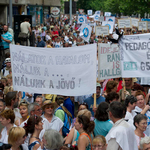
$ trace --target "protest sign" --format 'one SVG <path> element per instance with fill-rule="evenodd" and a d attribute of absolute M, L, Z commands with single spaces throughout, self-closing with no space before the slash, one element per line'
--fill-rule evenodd
<path fill-rule="evenodd" d="M 118 19 L 118 27 L 121 28 L 131 28 L 131 20 L 129 19 Z"/>
<path fill-rule="evenodd" d="M 80 34 L 79 34 L 82 39 L 88 42 L 89 42 L 90 37 L 91 35 L 92 27 L 90 27 L 90 26 L 86 24 L 82 24 L 82 26 L 80 28 Z"/>
<path fill-rule="evenodd" d="M 80 24 L 85 23 L 86 19 L 85 16 L 81 15 L 78 15 L 78 24 Z"/>
<path fill-rule="evenodd" d="M 95 34 L 96 36 L 105 35 L 109 35 L 109 27 L 107 26 L 96 26 L 95 29 Z"/>
<path fill-rule="evenodd" d="M 84 9 L 78 9 L 79 13 L 79 14 L 83 14 L 84 13 Z"/>
<path fill-rule="evenodd" d="M 105 12 L 105 15 L 103 16 L 111 16 L 111 12 Z"/>
<path fill-rule="evenodd" d="M 150 73 L 150 43 L 149 39 L 150 35 L 148 32 L 148 34 L 144 34 L 128 35 L 123 36 L 119 41 L 120 51 L 120 55 L 122 71 L 122 77 L 149 77 Z"/>
<path fill-rule="evenodd" d="M 105 21 L 109 21 L 114 23 L 115 25 L 115 17 L 111 17 L 107 16 L 105 17 Z"/>
<path fill-rule="evenodd" d="M 112 34 L 114 25 L 113 22 L 109 21 L 103 21 L 102 24 L 102 26 L 108 26 L 109 28 L 109 33 Z"/>
<path fill-rule="evenodd" d="M 49 50 L 46 48 L 32 47 L 20 46 L 11 44 L 10 46 L 11 58 L 13 85 L 14 90 L 28 92 L 33 93 L 50 94 L 48 93 L 54 94 L 72 96 L 86 95 L 92 93 L 96 93 L 96 54 L 97 48 L 96 44 L 75 47 L 65 48 L 59 49 L 61 48 L 52 48 Z"/>
<path fill-rule="evenodd" d="M 108 79 L 113 78 L 117 78 L 121 77 L 121 70 L 120 57 L 120 53 L 119 48 L 117 44 L 105 44 L 99 43 L 98 48 L 98 80 Z"/>
<path fill-rule="evenodd" d="M 95 14 L 99 15 L 100 18 L 101 11 L 96 11 Z"/>
<path fill-rule="evenodd" d="M 104 16 L 100 16 L 99 19 L 100 22 L 103 22 L 104 20 Z"/>
<path fill-rule="evenodd" d="M 148 21 L 147 24 L 147 29 L 150 29 L 150 21 Z"/>
<path fill-rule="evenodd" d="M 143 31 L 141 30 L 147 30 L 148 29 L 147 26 L 147 21 L 139 21 L 138 24 L 138 30 L 141 31 L 139 30 Z"/>
<path fill-rule="evenodd" d="M 92 10 L 88 10 L 87 13 L 88 15 L 92 15 Z"/>
<path fill-rule="evenodd" d="M 138 23 L 139 19 L 135 18 L 131 18 L 131 23 L 133 27 L 138 27 Z"/>
<path fill-rule="evenodd" d="M 99 15 L 98 14 L 94 14 L 94 21 L 99 21 Z"/>
<path fill-rule="evenodd" d="M 150 19 L 146 18 L 142 18 L 144 19 L 141 19 L 141 21 L 150 21 Z"/>

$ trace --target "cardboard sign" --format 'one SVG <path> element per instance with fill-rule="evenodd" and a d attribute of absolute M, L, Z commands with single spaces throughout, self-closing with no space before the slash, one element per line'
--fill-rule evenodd
<path fill-rule="evenodd" d="M 102 24 L 102 26 L 108 26 L 109 28 L 109 33 L 112 34 L 114 25 L 114 23 L 110 21 L 103 21 Z"/>
<path fill-rule="evenodd" d="M 138 29 L 139 31 L 146 30 L 148 29 L 148 25 L 147 21 L 139 21 L 138 24 Z"/>
<path fill-rule="evenodd" d="M 131 20 L 129 19 L 118 19 L 118 27 L 121 28 L 131 28 Z"/>
<path fill-rule="evenodd" d="M 107 26 L 96 26 L 95 29 L 95 34 L 96 36 L 105 35 L 109 35 L 109 27 Z"/>

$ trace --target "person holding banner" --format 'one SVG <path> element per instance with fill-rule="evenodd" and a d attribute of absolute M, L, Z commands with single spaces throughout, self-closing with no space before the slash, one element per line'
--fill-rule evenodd
<path fill-rule="evenodd" d="M 101 96 L 100 95 L 101 91 L 101 87 L 100 83 L 97 83 L 96 88 L 96 105 L 98 106 L 100 103 L 105 101 L 105 98 Z M 88 106 L 88 107 L 92 114 L 93 117 L 94 115 L 93 107 L 94 101 L 94 93 L 93 95 L 84 100 L 84 101 Z"/>

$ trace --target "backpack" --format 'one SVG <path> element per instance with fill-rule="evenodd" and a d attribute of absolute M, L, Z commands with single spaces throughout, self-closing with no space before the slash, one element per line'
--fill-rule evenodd
<path fill-rule="evenodd" d="M 70 128 L 72 121 L 72 115 L 71 114 L 66 107 L 62 106 L 58 107 L 55 111 L 55 112 L 60 109 L 64 111 L 65 115 L 64 124 L 62 129 L 62 133 L 63 137 L 66 137 L 69 132 L 70 132 Z"/>

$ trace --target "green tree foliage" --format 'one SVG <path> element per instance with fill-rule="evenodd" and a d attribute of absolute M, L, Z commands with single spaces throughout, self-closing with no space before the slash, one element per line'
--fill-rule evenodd
<path fill-rule="evenodd" d="M 100 10 L 104 12 L 113 12 L 111 13 L 120 15 L 122 14 L 125 15 L 129 15 L 129 16 L 133 14 L 141 14 L 142 18 L 144 15 L 144 13 L 150 13 L 150 0 L 78 0 L 77 4 L 78 8 L 83 9 L 84 9 L 86 13 L 88 9 L 92 9 L 93 11 Z"/>

